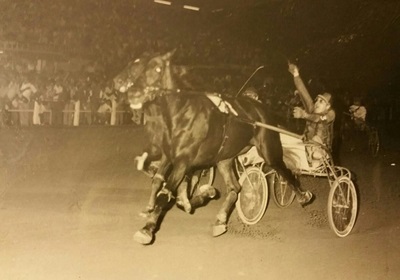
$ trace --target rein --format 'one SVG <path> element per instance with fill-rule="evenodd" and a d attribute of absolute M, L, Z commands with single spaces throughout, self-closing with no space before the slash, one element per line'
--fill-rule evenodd
<path fill-rule="evenodd" d="M 238 120 L 242 122 L 246 123 L 255 127 L 262 127 L 273 131 L 291 136 L 302 140 L 303 136 L 286 130 L 278 127 L 266 124 L 261 122 L 255 121 L 241 117 L 232 115 L 234 117 Z M 157 97 L 161 97 L 168 94 L 181 94 L 181 90 L 179 89 L 170 89 L 151 86 L 146 86 L 143 90 L 145 94 L 153 94 L 153 99 Z M 184 93 L 188 94 L 187 93 L 191 94 L 196 95 L 206 94 L 208 92 L 194 91 L 189 91 Z M 153 116 L 146 119 L 149 121 L 155 121 L 157 120 L 157 116 Z"/>

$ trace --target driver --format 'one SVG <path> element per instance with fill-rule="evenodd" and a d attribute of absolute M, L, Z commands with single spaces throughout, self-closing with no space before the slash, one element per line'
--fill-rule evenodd
<path fill-rule="evenodd" d="M 306 120 L 306 124 L 304 132 L 304 137 L 306 141 L 314 141 L 324 145 L 330 152 L 332 150 L 333 128 L 335 117 L 335 112 L 331 106 L 332 97 L 330 93 L 324 93 L 317 95 L 314 103 L 299 74 L 299 70 L 296 65 L 289 63 L 289 72 L 293 75 L 297 93 L 301 98 L 304 108 L 296 107 L 294 108 L 293 113 L 294 118 L 302 119 Z M 324 154 L 323 149 L 314 145 L 313 147 L 306 150 L 314 167 L 315 160 L 319 163 Z"/>

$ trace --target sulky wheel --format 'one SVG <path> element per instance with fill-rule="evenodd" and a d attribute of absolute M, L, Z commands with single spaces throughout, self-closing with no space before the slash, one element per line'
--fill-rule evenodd
<path fill-rule="evenodd" d="M 239 183 L 242 187 L 241 191 L 239 194 L 238 199 L 236 203 L 236 208 L 239 216 L 243 223 L 250 225 L 253 225 L 260 221 L 264 214 L 266 210 L 268 202 L 268 184 L 264 174 L 259 167 L 252 166 L 247 168 L 246 169 L 239 179 Z"/>
<path fill-rule="evenodd" d="M 274 201 L 278 207 L 283 208 L 285 208 L 289 206 L 293 201 L 295 197 L 295 193 L 289 185 L 287 181 L 277 172 L 275 172 L 275 173 L 271 175 L 273 179 L 273 190 L 272 194 Z"/>
<path fill-rule="evenodd" d="M 355 223 L 357 215 L 358 207 L 357 193 L 355 187 L 353 183 L 349 178 L 345 176 L 341 176 L 334 182 L 330 190 L 328 201 L 328 218 L 330 226 L 337 236 L 344 237 L 348 235 L 351 231 Z"/>

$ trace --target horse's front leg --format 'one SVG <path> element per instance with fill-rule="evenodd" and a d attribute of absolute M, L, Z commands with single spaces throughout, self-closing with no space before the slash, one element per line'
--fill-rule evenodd
<path fill-rule="evenodd" d="M 153 177 L 159 167 L 161 163 L 159 162 L 163 160 L 162 157 L 164 156 L 160 146 L 151 142 L 140 156 L 135 157 L 135 162 L 137 170 L 141 171 L 150 176 L 151 177 Z"/>
<path fill-rule="evenodd" d="M 140 214 L 141 216 L 146 217 L 154 210 L 156 197 L 157 194 L 160 190 L 165 182 L 165 177 L 167 172 L 171 165 L 166 156 L 163 154 L 160 161 L 159 166 L 159 167 L 156 173 L 153 177 L 151 187 L 151 191 L 148 203 L 145 210 L 143 210 Z"/>
<path fill-rule="evenodd" d="M 174 164 L 174 168 L 172 169 L 171 173 L 168 177 L 166 185 L 158 192 L 156 196 L 154 210 L 150 212 L 147 218 L 146 225 L 140 230 L 135 233 L 134 238 L 135 241 L 144 245 L 147 245 L 153 242 L 155 233 L 159 220 L 159 218 L 162 212 L 167 206 L 173 197 L 173 195 L 176 191 L 177 187 L 182 181 L 187 170 L 187 163 L 178 164 Z"/>
<path fill-rule="evenodd" d="M 215 224 L 213 227 L 213 236 L 216 237 L 223 234 L 227 231 L 227 223 L 230 215 L 233 209 L 233 207 L 238 197 L 238 193 L 240 192 L 241 188 L 237 180 L 233 170 L 233 159 L 230 159 L 219 162 L 217 166 L 219 171 L 222 176 L 224 181 L 227 188 L 227 196 L 222 206 L 217 215 Z"/>

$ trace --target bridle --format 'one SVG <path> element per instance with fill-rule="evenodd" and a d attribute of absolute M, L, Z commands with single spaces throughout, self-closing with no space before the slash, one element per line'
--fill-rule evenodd
<path fill-rule="evenodd" d="M 129 83 L 130 86 L 128 87 L 127 91 L 137 91 L 142 92 L 143 95 L 148 96 L 150 101 L 151 101 L 158 97 L 161 97 L 168 94 L 180 93 L 182 91 L 178 88 L 174 89 L 170 87 L 162 87 L 162 79 L 166 74 L 166 70 L 169 65 L 168 61 L 160 70 L 159 76 L 152 85 L 147 85 L 147 84 L 143 87 L 135 84 L 138 79 L 140 79 L 146 70 L 146 68 L 144 65 L 148 64 L 151 60 L 151 58 L 146 60 L 143 66 L 140 66 L 142 69 L 140 73 L 136 77 L 132 83 Z M 132 79 L 132 71 L 129 71 L 128 79 Z"/>

